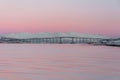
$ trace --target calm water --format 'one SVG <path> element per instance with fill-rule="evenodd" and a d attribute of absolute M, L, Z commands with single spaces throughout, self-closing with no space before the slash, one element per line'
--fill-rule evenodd
<path fill-rule="evenodd" d="M 0 80 L 120 80 L 120 48 L 115 47 L 99 46 L 79 45 L 36 45 L 29 44 L 31 45 L 25 44 L 1 44 L 0 47 Z"/>

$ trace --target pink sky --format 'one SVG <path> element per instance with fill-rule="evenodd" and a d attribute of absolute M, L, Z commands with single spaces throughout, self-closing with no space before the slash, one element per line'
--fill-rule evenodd
<path fill-rule="evenodd" d="M 112 36 L 120 36 L 120 5 L 119 0 L 98 0 L 100 1 L 92 0 L 59 0 L 61 1 L 55 0 L 0 0 L 0 33 L 7 33 L 26 32 L 70 32 L 90 33 L 95 34 L 100 34 Z"/>

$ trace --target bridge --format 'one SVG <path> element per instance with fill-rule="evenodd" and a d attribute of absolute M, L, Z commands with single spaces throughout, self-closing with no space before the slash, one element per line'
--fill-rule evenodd
<path fill-rule="evenodd" d="M 97 43 L 101 41 L 103 39 L 99 38 L 92 38 L 78 37 L 50 37 L 48 38 L 37 38 L 23 39 L 7 38 L 3 38 L 2 37 L 1 42 L 8 43 L 32 43 L 36 44 L 34 43 L 38 44 L 36 43 L 41 44 L 39 43 L 44 44 L 48 44 L 46 43 L 53 44 L 72 44 L 85 43 Z"/>

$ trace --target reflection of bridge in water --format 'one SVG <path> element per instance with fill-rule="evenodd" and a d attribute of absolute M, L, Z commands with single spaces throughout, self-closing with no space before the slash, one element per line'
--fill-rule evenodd
<path fill-rule="evenodd" d="M 9 41 L 9 42 L 20 43 L 49 43 L 54 44 L 52 43 L 61 44 L 68 43 L 72 44 L 79 43 L 94 43 L 101 42 L 99 41 L 103 39 L 99 38 L 91 38 L 77 37 L 52 37 L 50 38 L 38 38 L 24 39 L 17 39 Z"/>

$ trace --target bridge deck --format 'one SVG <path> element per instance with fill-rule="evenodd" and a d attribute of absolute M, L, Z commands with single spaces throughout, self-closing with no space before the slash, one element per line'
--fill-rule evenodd
<path fill-rule="evenodd" d="M 6 41 L 8 43 L 59 43 L 60 44 L 65 43 L 69 43 L 73 44 L 78 43 L 91 43 L 98 42 L 103 39 L 99 38 L 92 38 L 78 37 L 52 37 L 48 38 L 36 38 L 24 39 L 20 39 L 8 38 L 4 38 L 0 40 L 5 42 Z"/>

